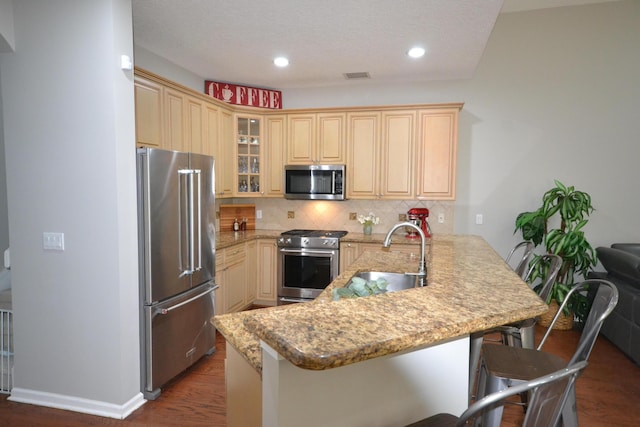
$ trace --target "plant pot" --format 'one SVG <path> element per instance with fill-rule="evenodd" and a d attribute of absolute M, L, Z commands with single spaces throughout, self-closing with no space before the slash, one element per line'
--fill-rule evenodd
<path fill-rule="evenodd" d="M 559 309 L 559 306 L 555 300 L 552 300 L 549 306 L 549 310 L 543 314 L 539 316 L 538 324 L 545 327 L 549 327 L 552 321 Z M 574 320 L 574 314 L 570 313 L 569 315 L 561 314 L 557 321 L 556 321 L 552 329 L 561 330 L 570 330 L 573 328 Z"/>

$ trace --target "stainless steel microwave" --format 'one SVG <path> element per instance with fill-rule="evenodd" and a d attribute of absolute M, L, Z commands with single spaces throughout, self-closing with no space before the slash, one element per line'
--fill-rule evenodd
<path fill-rule="evenodd" d="M 285 198 L 289 199 L 314 200 L 345 200 L 345 181 L 346 165 L 285 165 L 284 171 L 285 177 Z"/>

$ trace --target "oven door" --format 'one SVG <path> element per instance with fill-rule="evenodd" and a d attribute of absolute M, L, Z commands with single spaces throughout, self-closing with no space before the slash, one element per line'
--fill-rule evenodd
<path fill-rule="evenodd" d="M 280 248 L 278 258 L 278 304 L 285 304 L 291 302 L 302 302 L 311 300 L 317 297 L 338 274 L 339 268 L 339 250 L 313 249 L 302 249 Z"/>

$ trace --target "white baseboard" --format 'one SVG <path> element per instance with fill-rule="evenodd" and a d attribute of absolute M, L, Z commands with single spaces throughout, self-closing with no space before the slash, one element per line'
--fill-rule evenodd
<path fill-rule="evenodd" d="M 124 419 L 134 411 L 145 403 L 142 393 L 138 393 L 126 403 L 122 405 L 116 405 L 111 403 L 69 396 L 14 387 L 11 391 L 11 396 L 7 399 L 14 402 L 31 404 L 101 416 L 118 419 Z"/>

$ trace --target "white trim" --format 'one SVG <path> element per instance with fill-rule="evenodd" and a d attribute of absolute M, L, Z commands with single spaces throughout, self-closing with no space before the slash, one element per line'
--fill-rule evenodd
<path fill-rule="evenodd" d="M 15 402 L 31 404 L 67 410 L 117 419 L 124 419 L 134 411 L 144 404 L 146 401 L 143 397 L 142 393 L 138 393 L 126 403 L 122 405 L 75 397 L 14 387 L 8 400 Z"/>

